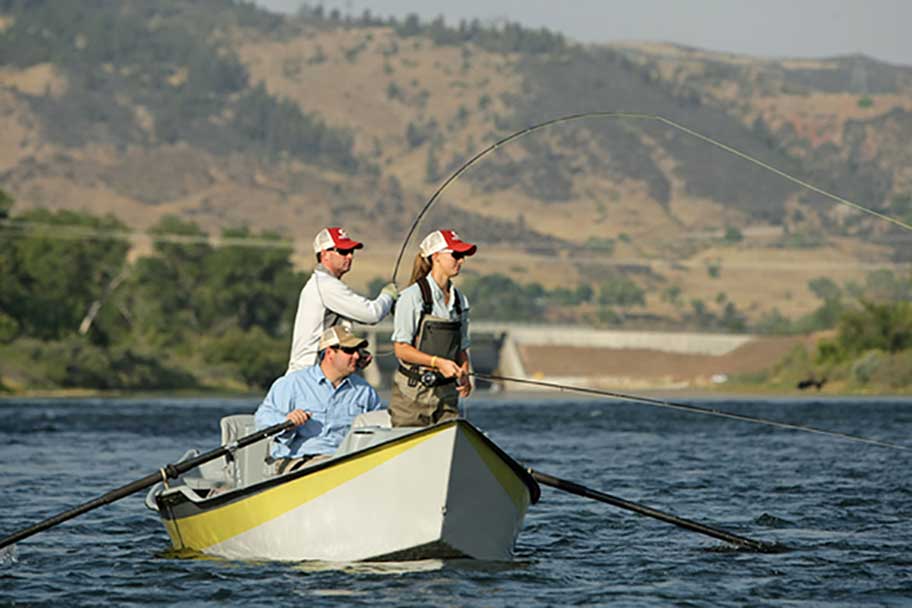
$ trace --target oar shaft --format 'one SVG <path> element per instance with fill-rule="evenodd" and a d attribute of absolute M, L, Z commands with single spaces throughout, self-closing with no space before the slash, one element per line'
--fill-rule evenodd
<path fill-rule="evenodd" d="M 0 539 L 0 549 L 90 511 L 125 497 L 166 479 L 172 479 L 200 465 L 225 455 L 231 451 L 245 447 L 279 433 L 294 426 L 293 422 L 287 421 L 244 437 L 231 444 L 217 448 L 194 458 L 164 467 L 158 472 L 132 482 L 87 502 L 37 523 L 27 528 Z"/>
<path fill-rule="evenodd" d="M 163 479 L 160 473 L 155 473 L 109 492 L 101 496 L 44 520 L 8 536 L 0 540 L 0 549 L 64 522 L 99 507 L 110 503 L 148 487 Z"/>
<path fill-rule="evenodd" d="M 617 507 L 660 520 L 685 529 L 713 537 L 735 545 L 759 551 L 770 551 L 773 545 L 741 536 L 716 528 L 654 509 L 650 507 L 607 494 L 581 485 L 571 481 L 559 478 L 530 469 L 531 476 L 540 483 L 563 491 L 610 504 Z"/>

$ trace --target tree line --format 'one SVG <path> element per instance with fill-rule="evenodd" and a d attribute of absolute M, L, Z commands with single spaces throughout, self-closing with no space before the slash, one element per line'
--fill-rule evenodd
<path fill-rule="evenodd" d="M 436 44 L 443 46 L 457 46 L 471 43 L 487 51 L 504 53 L 511 52 L 534 54 L 559 52 L 567 48 L 568 44 L 562 34 L 543 28 L 527 28 L 518 23 L 506 21 L 498 25 L 484 25 L 479 19 L 461 20 L 454 26 L 447 25 L 442 15 L 423 23 L 418 14 L 410 13 L 402 21 L 394 17 L 383 18 L 366 9 L 358 16 L 343 13 L 337 9 L 325 10 L 322 6 L 303 3 L 297 12 L 299 16 L 315 23 L 326 25 L 352 25 L 365 27 L 380 26 L 392 27 L 401 37 L 427 36 Z"/>
<path fill-rule="evenodd" d="M 0 376 L 9 378 L 12 367 L 13 384 L 31 388 L 80 387 L 119 390 L 233 387 L 239 390 L 267 387 L 285 369 L 298 293 L 308 275 L 293 269 L 291 244 L 268 232 L 255 233 L 246 228 L 226 229 L 215 243 L 196 223 L 171 216 L 164 217 L 146 233 L 153 244 L 149 253 L 130 260 L 130 229 L 116 218 L 73 211 L 37 209 L 11 216 L 12 198 L 0 189 L 0 354 L 5 364 Z M 884 270 L 869 273 L 864 284 L 848 283 L 842 286 L 822 276 L 808 285 L 822 302 L 814 312 L 792 321 L 773 311 L 752 326 L 727 298 L 718 298 L 719 313 L 701 301 L 693 301 L 688 314 L 679 290 L 667 289 L 661 295 L 667 301 L 680 301 L 683 322 L 704 330 L 745 331 L 786 334 L 835 329 L 833 337 L 820 341 L 814 354 L 799 368 L 821 374 L 843 372 L 877 379 L 876 369 L 891 369 L 890 376 L 912 376 L 912 316 L 912 279 Z M 605 277 L 598 283 L 548 289 L 535 282 L 524 283 L 501 273 L 487 275 L 467 273 L 462 283 L 476 319 L 539 322 L 583 322 L 590 325 L 624 327 L 632 311 L 646 306 L 647 289 L 622 274 Z M 373 294 L 385 280 L 377 277 L 368 289 Z"/>
<path fill-rule="evenodd" d="M 11 364 L 17 360 L 21 370 L 35 369 L 36 377 L 23 381 L 35 387 L 87 387 L 109 389 L 170 388 L 198 388 L 221 383 L 220 377 L 241 388 L 266 386 L 284 371 L 288 353 L 290 329 L 298 292 L 307 276 L 294 270 L 291 263 L 292 246 L 269 232 L 255 234 L 244 228 L 223 231 L 223 244 L 214 245 L 196 223 L 166 216 L 149 231 L 153 253 L 129 261 L 128 228 L 114 217 L 38 209 L 5 219 L 0 242 L 0 344 L 21 346 L 3 355 Z M 260 246 L 252 247 L 242 243 L 254 238 Z"/>

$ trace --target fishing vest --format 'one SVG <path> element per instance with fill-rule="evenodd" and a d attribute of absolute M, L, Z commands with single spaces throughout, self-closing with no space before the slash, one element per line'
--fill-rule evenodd
<path fill-rule="evenodd" d="M 429 282 L 430 278 L 426 277 L 417 282 L 422 296 L 422 311 L 419 319 L 418 330 L 411 344 L 417 349 L 427 354 L 455 361 L 458 354 L 462 349 L 462 307 L 461 296 L 457 289 L 453 286 L 454 310 L 460 320 L 454 321 L 433 315 L 433 299 Z M 413 386 L 420 382 L 428 386 L 443 384 L 454 382 L 455 378 L 444 378 L 434 370 L 422 371 L 420 366 L 412 365 L 407 368 L 400 364 L 399 371 L 409 378 L 409 385 Z"/>

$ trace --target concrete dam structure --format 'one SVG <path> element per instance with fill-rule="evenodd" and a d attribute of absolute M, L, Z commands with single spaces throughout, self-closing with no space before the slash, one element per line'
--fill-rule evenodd
<path fill-rule="evenodd" d="M 804 340 L 799 337 L 771 337 L 742 334 L 725 334 L 604 330 L 577 326 L 541 325 L 472 321 L 472 351 L 473 368 L 480 373 L 605 389 L 682 389 L 706 387 L 725 383 L 731 375 L 759 371 L 771 366 Z M 365 370 L 365 377 L 377 387 L 388 388 L 397 363 L 389 340 L 393 324 L 385 322 L 376 326 L 357 326 L 357 332 L 367 336 L 376 362 Z M 529 392 L 537 388 L 529 385 L 507 382 L 491 387 L 489 382 L 477 381 L 478 387 Z"/>

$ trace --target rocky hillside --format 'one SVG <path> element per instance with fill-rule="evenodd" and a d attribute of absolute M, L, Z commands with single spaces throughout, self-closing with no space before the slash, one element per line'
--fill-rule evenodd
<path fill-rule="evenodd" d="M 295 241 L 302 265 L 308 265 L 310 237 L 321 224 L 341 223 L 370 243 L 352 278 L 355 283 L 390 274 L 396 254 L 419 209 L 442 181 L 476 152 L 514 131 L 562 115 L 594 111 L 624 111 L 665 117 L 869 208 L 912 221 L 912 68 L 885 64 L 860 56 L 815 60 L 770 61 L 666 45 L 580 45 L 552 33 L 508 25 L 495 30 L 472 22 L 458 25 L 341 17 L 314 9 L 286 18 L 231 0 L 88 0 L 77 3 L 0 0 L 0 186 L 16 198 L 16 211 L 35 207 L 70 208 L 113 213 L 139 232 L 171 213 L 193 220 L 212 233 L 238 224 L 276 231 Z M 446 222 L 486 247 L 470 269 L 507 272 L 518 281 L 572 287 L 622 274 L 646 290 L 645 318 L 674 317 L 695 300 L 720 308 L 729 302 L 754 319 L 777 310 L 790 317 L 807 312 L 818 304 L 806 285 L 815 276 L 858 282 L 871 270 L 900 261 L 912 250 L 899 229 L 827 200 L 691 136 L 650 119 L 590 118 L 542 129 L 490 153 L 450 186 L 423 226 Z"/>

